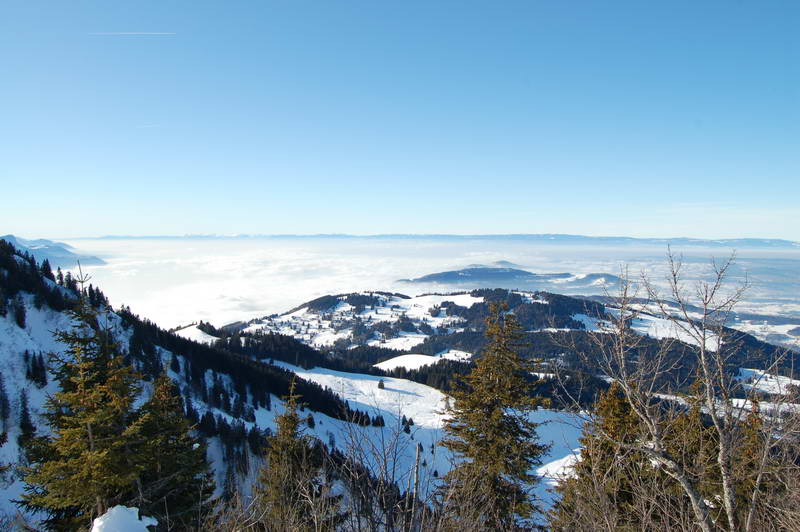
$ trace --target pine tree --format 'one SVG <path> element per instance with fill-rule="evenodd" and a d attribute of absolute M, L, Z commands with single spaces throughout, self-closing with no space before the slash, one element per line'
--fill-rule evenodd
<path fill-rule="evenodd" d="M 640 422 L 615 382 L 606 393 L 601 394 L 594 406 L 594 419 L 585 425 L 580 439 L 581 447 L 580 457 L 573 467 L 572 474 L 562 480 L 555 490 L 561 495 L 550 516 L 550 524 L 553 530 L 564 531 L 595 530 L 599 523 L 621 530 L 637 530 L 641 528 L 641 523 L 633 508 L 636 494 L 632 481 L 642 479 L 650 469 L 648 460 L 641 454 L 628 452 L 624 446 L 633 442 L 640 436 Z"/>
<path fill-rule="evenodd" d="M 166 374 L 162 373 L 154 382 L 152 395 L 139 411 L 139 417 L 135 423 L 136 430 L 140 436 L 139 443 L 133 448 L 141 475 L 137 484 L 136 505 L 144 515 L 155 517 L 166 530 L 176 526 L 180 529 L 196 529 L 199 525 L 199 519 L 208 512 L 210 498 L 214 491 L 213 478 L 209 471 L 204 442 L 191 434 L 189 423 L 184 416 L 180 396 L 174 384 Z"/>
<path fill-rule="evenodd" d="M 68 530 L 88 526 L 93 518 L 104 513 L 108 508 L 129 498 L 139 474 L 139 468 L 133 462 L 130 450 L 139 436 L 130 424 L 134 398 L 138 395 L 137 375 L 132 368 L 123 365 L 123 358 L 107 331 L 100 329 L 96 315 L 84 300 L 72 315 L 74 324 L 72 330 L 56 332 L 55 337 L 67 347 L 64 355 L 53 355 L 54 374 L 61 388 L 47 402 L 45 415 L 52 434 L 38 438 L 32 442 L 31 454 L 33 465 L 23 472 L 27 489 L 20 502 L 21 506 L 31 511 L 42 510 L 46 516 L 45 523 L 51 529 Z"/>
<path fill-rule="evenodd" d="M 15 321 L 18 326 L 23 329 L 26 327 L 26 318 L 27 314 L 25 305 L 20 295 L 16 297 L 12 304 L 12 308 L 14 315 Z"/>
<path fill-rule="evenodd" d="M 35 431 L 35 427 L 32 421 L 29 408 L 29 402 L 27 392 L 24 388 L 20 391 L 19 406 L 19 415 L 18 424 L 20 431 L 18 438 L 19 447 L 27 447 L 30 441 L 34 437 Z"/>
<path fill-rule="evenodd" d="M 10 407 L 10 403 L 3 378 L 0 372 L 0 427 L 3 433 L 7 432 L 9 419 L 11 411 Z"/>
<path fill-rule="evenodd" d="M 538 480 L 529 470 L 539 464 L 548 447 L 539 443 L 536 429 L 538 425 L 529 419 L 529 414 L 541 404 L 541 400 L 532 396 L 533 389 L 529 374 L 532 365 L 517 354 L 522 338 L 521 328 L 513 315 L 507 312 L 507 307 L 493 304 L 486 322 L 486 333 L 489 343 L 472 371 L 453 393 L 455 401 L 445 425 L 446 437 L 441 444 L 460 458 L 459 463 L 445 476 L 443 489 L 446 513 L 456 528 L 459 522 L 478 524 L 488 529 L 509 530 L 538 511 L 530 496 L 530 489 Z"/>
<path fill-rule="evenodd" d="M 319 530 L 334 530 L 339 518 L 339 499 L 329 494 L 329 487 L 322 479 L 321 447 L 312 444 L 312 439 L 303 432 L 302 421 L 298 412 L 298 397 L 294 391 L 294 382 L 292 382 L 284 413 L 276 417 L 277 432 L 268 438 L 267 462 L 260 472 L 254 491 L 257 510 L 264 517 L 260 520 L 260 529 L 276 532 Z"/>
<path fill-rule="evenodd" d="M 42 262 L 40 268 L 41 274 L 46 278 L 52 281 L 56 280 L 51 268 L 49 261 L 46 257 Z"/>

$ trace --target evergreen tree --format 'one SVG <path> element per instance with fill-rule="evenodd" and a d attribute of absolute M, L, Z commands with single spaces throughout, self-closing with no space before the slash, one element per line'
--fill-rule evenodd
<path fill-rule="evenodd" d="M 7 432 L 8 426 L 8 421 L 11 412 L 10 403 L 3 378 L 0 372 L 0 425 L 3 433 Z"/>
<path fill-rule="evenodd" d="M 27 446 L 35 434 L 35 427 L 32 421 L 29 408 L 29 402 L 27 392 L 24 388 L 20 391 L 19 406 L 19 415 L 18 424 L 20 431 L 18 439 L 20 447 L 27 447 Z"/>
<path fill-rule="evenodd" d="M 585 425 L 580 457 L 573 467 L 573 474 L 561 481 L 556 489 L 561 495 L 550 516 L 550 527 L 556 531 L 592 531 L 600 528 L 626 531 L 683 529 L 694 521 L 690 501 L 675 479 L 654 464 L 645 453 L 633 450 L 635 442 L 645 437 L 640 420 L 633 412 L 616 383 L 596 401 L 594 421 Z M 722 496 L 721 475 L 716 453 L 716 432 L 704 416 L 700 402 L 690 396 L 688 410 L 676 412 L 665 424 L 665 451 L 691 476 L 704 500 L 717 501 Z M 759 461 L 772 458 L 762 455 L 769 437 L 763 429 L 761 418 L 755 405 L 753 411 L 741 424 L 742 438 L 733 463 L 740 490 L 736 495 L 737 509 L 746 509 L 758 472 L 764 470 Z M 773 494 L 785 492 L 785 488 L 768 474 L 759 478 L 761 492 Z M 724 522 L 723 508 L 717 506 L 711 515 L 714 522 Z M 745 514 L 738 516 L 742 521 L 746 518 Z"/>
<path fill-rule="evenodd" d="M 26 308 L 21 296 L 17 296 L 14 300 L 12 306 L 14 317 L 16 323 L 20 328 L 24 329 L 26 325 Z"/>
<path fill-rule="evenodd" d="M 48 259 L 46 257 L 41 264 L 40 269 L 42 275 L 46 278 L 52 281 L 56 280 L 51 268 L 51 266 Z"/>
<path fill-rule="evenodd" d="M 632 483 L 649 474 L 649 461 L 639 453 L 635 456 L 623 447 L 640 437 L 640 422 L 615 382 L 595 403 L 593 420 L 585 425 L 580 439 L 581 447 L 580 457 L 573 467 L 573 474 L 565 478 L 556 488 L 561 497 L 550 514 L 550 524 L 553 530 L 564 531 L 595 530 L 599 523 L 621 530 L 640 530 L 642 523 L 634 510 L 636 490 Z"/>
<path fill-rule="evenodd" d="M 214 490 L 213 478 L 206 460 L 205 445 L 203 441 L 191 435 L 190 426 L 184 415 L 180 397 L 174 384 L 166 374 L 162 373 L 154 382 L 152 395 L 139 411 L 139 417 L 135 423 L 141 442 L 133 448 L 141 474 L 138 484 L 136 506 L 146 515 L 158 518 L 160 528 L 196 529 L 200 524 L 198 520 L 207 512 L 210 498 Z"/>
<path fill-rule="evenodd" d="M 24 471 L 24 479 L 27 485 L 19 505 L 31 511 L 41 510 L 46 516 L 45 525 L 54 530 L 71 530 L 88 526 L 93 518 L 104 513 L 111 506 L 129 499 L 141 469 L 132 461 L 131 449 L 140 436 L 130 424 L 133 401 L 139 391 L 136 372 L 124 365 L 122 357 L 107 331 L 100 329 L 95 314 L 85 301 L 81 301 L 77 310 L 72 313 L 73 329 L 55 333 L 56 338 L 66 346 L 66 354 L 52 356 L 55 375 L 61 390 L 47 400 L 45 416 L 52 433 L 32 441 L 31 454 L 33 465 Z"/>
<path fill-rule="evenodd" d="M 508 308 L 493 304 L 486 322 L 486 333 L 489 343 L 472 371 L 453 393 L 455 400 L 445 424 L 446 437 L 441 444 L 461 459 L 446 476 L 443 488 L 446 514 L 455 529 L 459 523 L 477 524 L 488 529 L 511 530 L 538 511 L 530 496 L 531 486 L 539 480 L 528 471 L 540 462 L 548 447 L 539 443 L 536 431 L 537 424 L 529 420 L 529 415 L 542 401 L 532 396 L 533 389 L 529 374 L 532 365 L 517 354 L 521 347 L 522 331 L 513 314 L 505 312 Z"/>
<path fill-rule="evenodd" d="M 298 397 L 294 392 L 294 382 L 286 399 L 286 408 L 284 413 L 276 417 L 277 433 L 267 439 L 268 450 L 266 463 L 259 473 L 258 480 L 254 490 L 258 511 L 263 517 L 260 521 L 259 529 L 275 532 L 322 530 L 334 530 L 340 516 L 338 511 L 339 499 L 329 494 L 329 486 L 323 481 L 321 472 L 322 460 L 320 446 L 313 444 L 311 438 L 303 432 L 302 421 L 298 411 Z"/>

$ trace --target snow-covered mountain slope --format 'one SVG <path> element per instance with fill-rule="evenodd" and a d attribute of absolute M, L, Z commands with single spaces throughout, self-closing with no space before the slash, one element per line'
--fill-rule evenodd
<path fill-rule="evenodd" d="M 65 313 L 54 311 L 45 306 L 38 309 L 31 294 L 21 294 L 25 310 L 25 328 L 20 327 L 11 313 L 0 317 L 0 362 L 4 387 L 11 406 L 11 412 L 3 427 L 9 436 L 7 442 L 0 447 L 0 464 L 16 464 L 21 462 L 21 452 L 17 442 L 20 434 L 19 421 L 23 401 L 27 401 L 31 419 L 36 427 L 46 428 L 45 421 L 41 415 L 46 398 L 57 390 L 57 385 L 53 382 L 52 374 L 48 371 L 46 384 L 32 382 L 27 375 L 33 357 L 41 355 L 46 358 L 48 353 L 61 352 L 64 346 L 53 338 L 53 331 L 66 330 L 71 327 L 71 320 Z M 12 471 L 7 471 L 0 481 L 0 513 L 14 515 L 17 510 L 11 501 L 22 494 L 23 483 L 16 478 Z M 127 341 L 130 333 L 124 330 L 118 315 L 110 311 L 99 316 L 102 325 L 110 330 L 118 341 Z"/>
<path fill-rule="evenodd" d="M 382 419 L 381 426 L 355 424 L 307 409 L 308 418 L 313 418 L 305 430 L 326 444 L 346 452 L 356 445 L 362 446 L 361 459 L 367 462 L 378 457 L 383 452 L 390 453 L 395 463 L 396 481 L 403 485 L 413 469 L 417 446 L 422 444 L 421 476 L 430 488 L 450 467 L 451 457 L 437 444 L 441 438 L 446 396 L 435 388 L 403 379 L 334 371 L 323 368 L 306 369 L 276 361 L 276 366 L 292 372 L 301 378 L 327 388 L 347 402 L 354 409 Z M 66 313 L 35 308 L 32 295 L 22 295 L 26 310 L 26 326 L 20 328 L 10 313 L 0 319 L 0 359 L 6 391 L 12 402 L 12 411 L 7 425 L 9 440 L 0 450 L 0 461 L 7 464 L 19 463 L 21 458 L 17 444 L 20 395 L 26 393 L 31 416 L 39 431 L 47 429 L 42 414 L 47 396 L 57 390 L 50 373 L 46 385 L 39 387 L 33 384 L 26 375 L 25 353 L 34 354 L 62 351 L 64 347 L 53 338 L 52 331 L 69 329 L 71 322 Z M 548 471 L 569 456 L 577 446 L 578 431 L 571 423 L 571 415 L 561 412 L 541 410 L 534 414 L 535 421 L 548 421 L 542 428 L 542 440 L 554 445 L 545 460 Z M 263 405 L 254 408 L 250 419 L 237 418 L 223 408 L 213 406 L 190 393 L 186 399 L 200 416 L 208 413 L 231 424 L 240 423 L 245 429 L 276 430 L 275 416 L 283 411 L 283 404 L 277 396 L 272 395 L 269 408 Z M 184 390 L 192 386 L 184 377 L 190 360 L 181 354 L 158 347 L 158 357 L 172 379 Z M 0 512 L 13 515 L 17 510 L 11 501 L 22 494 L 23 482 L 8 473 L 0 484 Z M 224 485 L 226 473 L 231 464 L 226 463 L 226 453 L 220 440 L 215 437 L 209 440 L 208 455 L 215 469 L 218 488 Z M 124 319 L 110 310 L 101 317 L 121 346 L 129 343 L 135 330 L 124 325 Z M 231 375 L 208 372 L 204 377 L 209 391 L 217 381 L 235 400 L 237 384 Z M 149 384 L 144 381 L 141 402 L 149 395 Z M 408 432 L 404 431 L 403 419 L 409 419 Z M 458 357 L 460 353 L 446 353 L 441 356 Z M 543 483 L 540 495 L 548 496 Z M 382 389 L 378 384 L 381 379 L 385 382 Z"/>
<path fill-rule="evenodd" d="M 282 315 L 275 315 L 252 321 L 242 330 L 242 334 L 276 333 L 290 336 L 314 348 L 333 352 L 364 346 L 391 349 L 406 357 L 400 359 L 385 353 L 374 366 L 387 372 L 400 367 L 410 370 L 433 364 L 442 359 L 458 359 L 440 355 L 446 351 L 460 351 L 464 360 L 479 352 L 483 344 L 482 333 L 490 302 L 506 302 L 527 333 L 541 333 L 536 349 L 546 352 L 555 350 L 547 347 L 547 334 L 593 331 L 605 332 L 608 320 L 618 314 L 618 310 L 606 303 L 543 292 L 514 291 L 498 289 L 473 291 L 411 297 L 383 292 L 367 292 L 320 297 Z M 640 315 L 630 324 L 635 332 L 656 340 L 676 340 L 689 345 L 695 345 L 694 339 L 673 322 L 659 316 L 658 310 L 642 303 Z M 707 348 L 715 349 L 715 342 L 713 338 L 707 341 Z M 759 347 L 773 348 L 765 343 Z"/>
<path fill-rule="evenodd" d="M 468 361 L 472 355 L 463 351 L 453 350 L 446 350 L 436 355 L 414 354 L 401 355 L 385 360 L 373 365 L 375 367 L 388 372 L 398 368 L 403 368 L 407 370 L 417 369 L 434 364 L 444 360 Z"/>
<path fill-rule="evenodd" d="M 465 308 L 484 301 L 483 297 L 465 293 L 442 295 L 425 295 L 414 297 L 382 292 L 365 292 L 338 296 L 326 296 L 305 304 L 290 312 L 253 321 L 243 331 L 247 333 L 272 332 L 292 336 L 311 346 L 321 348 L 339 345 L 347 347 L 358 345 L 367 345 L 399 350 L 408 350 L 421 343 L 430 335 L 436 333 L 449 333 L 463 330 L 464 318 L 449 315 L 447 309 L 441 306 L 446 302 Z"/>
<path fill-rule="evenodd" d="M 212 344 L 218 340 L 218 338 L 207 333 L 198 328 L 197 324 L 193 324 L 184 327 L 180 327 L 172 331 L 179 336 L 199 343 L 208 344 Z"/>
<path fill-rule="evenodd" d="M 328 387 L 357 408 L 383 416 L 387 427 L 366 429 L 364 434 L 372 439 L 369 445 L 378 447 L 390 437 L 399 436 L 403 439 L 396 445 L 392 444 L 392 451 L 403 449 L 396 456 L 399 471 L 411 471 L 414 465 L 416 443 L 423 445 L 425 463 L 422 467 L 423 478 L 435 479 L 449 471 L 452 457 L 446 450 L 436 445 L 443 437 L 443 427 L 446 416 L 445 409 L 448 402 L 446 395 L 430 387 L 403 379 L 342 372 L 321 368 L 306 370 L 283 363 L 277 363 L 303 378 Z M 579 452 L 582 421 L 579 416 L 567 412 L 544 409 L 540 409 L 532 413 L 531 420 L 541 424 L 538 431 L 541 442 L 551 446 L 548 452 L 543 458 L 543 464 L 534 471 L 545 478 L 536 489 L 536 495 L 549 507 L 553 500 L 553 494 L 548 492 L 559 475 L 565 474 L 567 469 Z M 335 430 L 337 441 L 352 439 L 352 427 L 342 426 L 342 422 L 327 422 L 328 430 Z M 412 419 L 414 423 L 409 434 L 396 431 L 403 416 Z M 384 384 L 382 389 L 378 384 L 382 380 Z"/>

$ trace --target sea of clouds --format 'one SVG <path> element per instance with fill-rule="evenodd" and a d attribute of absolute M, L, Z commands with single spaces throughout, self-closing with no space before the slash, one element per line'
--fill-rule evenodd
<path fill-rule="evenodd" d="M 94 283 L 102 288 L 114 305 L 127 304 L 135 312 L 169 328 L 202 320 L 218 325 L 283 312 L 317 296 L 364 290 L 386 290 L 412 294 L 429 291 L 434 287 L 397 283 L 399 279 L 412 278 L 435 272 L 505 260 L 537 273 L 618 273 L 624 265 L 634 277 L 645 271 L 656 283 L 664 280 L 667 247 L 607 247 L 595 245 L 551 245 L 506 239 L 379 238 L 166 238 L 144 239 L 113 238 L 66 241 L 81 252 L 102 257 L 108 264 L 86 268 Z M 746 274 L 752 286 L 740 310 L 800 317 L 800 251 L 760 250 L 738 250 L 732 281 L 741 281 Z M 698 279 L 709 271 L 710 258 L 725 259 L 732 250 L 689 247 L 672 251 L 683 253 L 685 278 L 689 280 Z"/>

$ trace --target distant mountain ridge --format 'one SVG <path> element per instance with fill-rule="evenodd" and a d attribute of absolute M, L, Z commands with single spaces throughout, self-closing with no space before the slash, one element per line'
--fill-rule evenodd
<path fill-rule="evenodd" d="M 47 259 L 52 267 L 72 268 L 76 266 L 79 260 L 83 265 L 102 265 L 106 262 L 95 256 L 85 255 L 75 252 L 73 247 L 68 244 L 44 239 L 40 239 L 30 240 L 21 238 L 11 234 L 6 234 L 8 235 L 0 236 L 0 240 L 4 240 L 11 244 L 18 249 L 26 251 L 33 255 L 40 262 Z"/>
<path fill-rule="evenodd" d="M 563 234 L 482 234 L 468 235 L 446 234 L 382 234 L 362 235 L 327 233 L 329 234 L 234 234 L 230 235 L 214 234 L 162 235 L 141 236 L 129 235 L 108 235 L 97 237 L 87 237 L 79 239 L 260 239 L 389 239 L 450 240 L 483 240 L 522 241 L 535 243 L 561 245 L 648 246 L 683 246 L 725 248 L 759 248 L 800 250 L 800 242 L 785 239 L 763 238 L 742 238 L 708 239 L 681 237 L 659 238 L 647 238 L 616 236 L 594 236 Z"/>

